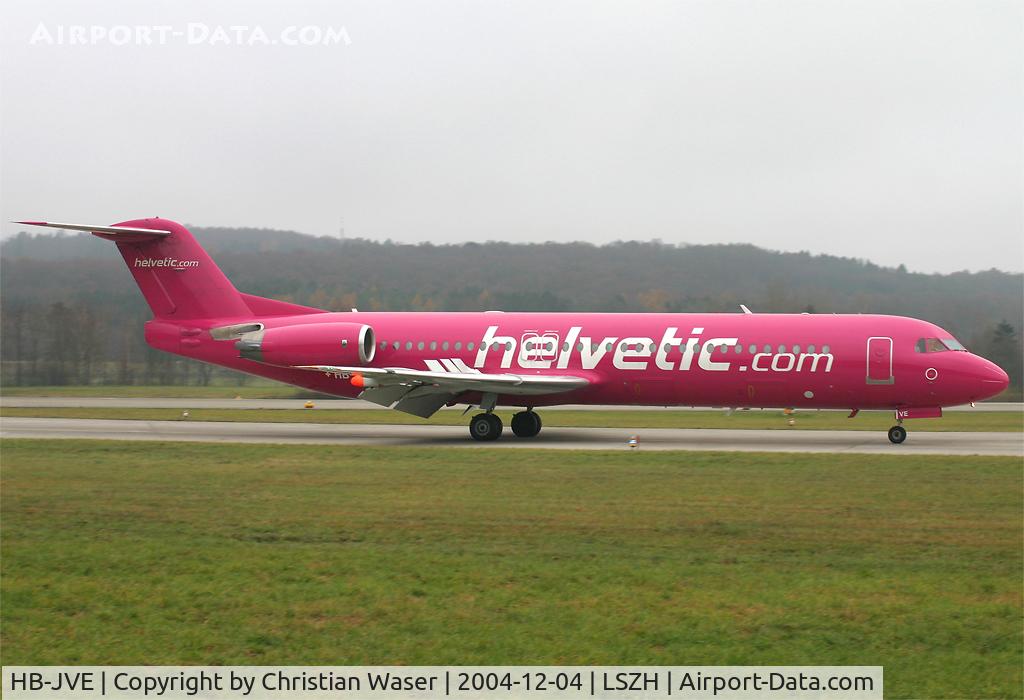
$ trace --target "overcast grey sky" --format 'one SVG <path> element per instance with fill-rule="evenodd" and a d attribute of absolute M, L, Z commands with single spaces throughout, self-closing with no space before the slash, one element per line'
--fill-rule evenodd
<path fill-rule="evenodd" d="M 1020 1 L 900 1 L 515 2 L 332 2 L 68 1 L 4 0 L 0 97 L 0 216 L 102 224 L 151 214 L 206 226 L 263 226 L 336 236 L 342 223 L 348 236 L 407 241 L 661 239 L 672 242 L 749 242 L 769 248 L 861 257 L 922 271 L 1024 269 L 1024 20 Z M 307 27 L 305 38 L 343 28 L 345 39 L 326 45 L 298 45 L 298 28 Z M 68 36 L 76 25 L 108 36 L 73 44 Z M 139 27 L 152 29 L 149 45 L 134 38 Z"/>

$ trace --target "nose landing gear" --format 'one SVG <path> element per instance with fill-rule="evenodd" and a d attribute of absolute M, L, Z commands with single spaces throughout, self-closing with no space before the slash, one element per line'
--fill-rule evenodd
<path fill-rule="evenodd" d="M 907 436 L 907 430 L 901 425 L 895 425 L 890 428 L 888 432 L 888 439 L 894 444 L 900 444 L 904 442 Z"/>

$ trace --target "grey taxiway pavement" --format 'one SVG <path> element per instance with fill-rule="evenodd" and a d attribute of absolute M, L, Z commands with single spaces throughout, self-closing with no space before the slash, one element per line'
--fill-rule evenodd
<path fill-rule="evenodd" d="M 508 448 L 587 449 L 617 449 L 627 451 L 630 436 L 637 435 L 640 450 L 705 450 L 895 454 L 998 455 L 1024 457 L 1024 434 L 1005 432 L 911 432 L 904 445 L 891 445 L 882 431 L 734 430 L 595 428 L 547 428 L 535 439 L 516 439 L 508 430 L 501 440 L 483 443 L 471 440 L 466 426 L 422 425 L 342 425 L 286 423 L 112 420 L 8 417 L 0 419 L 0 438 L 42 438 L 186 441 L 233 443 L 277 443 L 376 446 L 444 446 L 485 449 Z"/>

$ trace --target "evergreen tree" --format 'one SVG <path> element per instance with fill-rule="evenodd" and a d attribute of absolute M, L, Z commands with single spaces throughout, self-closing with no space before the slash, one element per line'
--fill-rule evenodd
<path fill-rule="evenodd" d="M 991 335 L 989 358 L 1005 370 L 1009 376 L 1011 387 L 1021 389 L 1022 376 L 1024 372 L 1024 360 L 1020 340 L 1015 327 L 1004 319 L 996 325 Z"/>

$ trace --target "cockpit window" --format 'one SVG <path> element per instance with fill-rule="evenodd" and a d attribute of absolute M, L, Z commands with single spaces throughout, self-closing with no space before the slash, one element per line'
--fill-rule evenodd
<path fill-rule="evenodd" d="M 960 342 L 952 338 L 946 338 L 942 339 L 936 338 L 922 338 L 917 341 L 915 348 L 916 352 L 927 353 L 942 352 L 951 350 L 956 351 L 965 351 L 966 349 Z"/>

